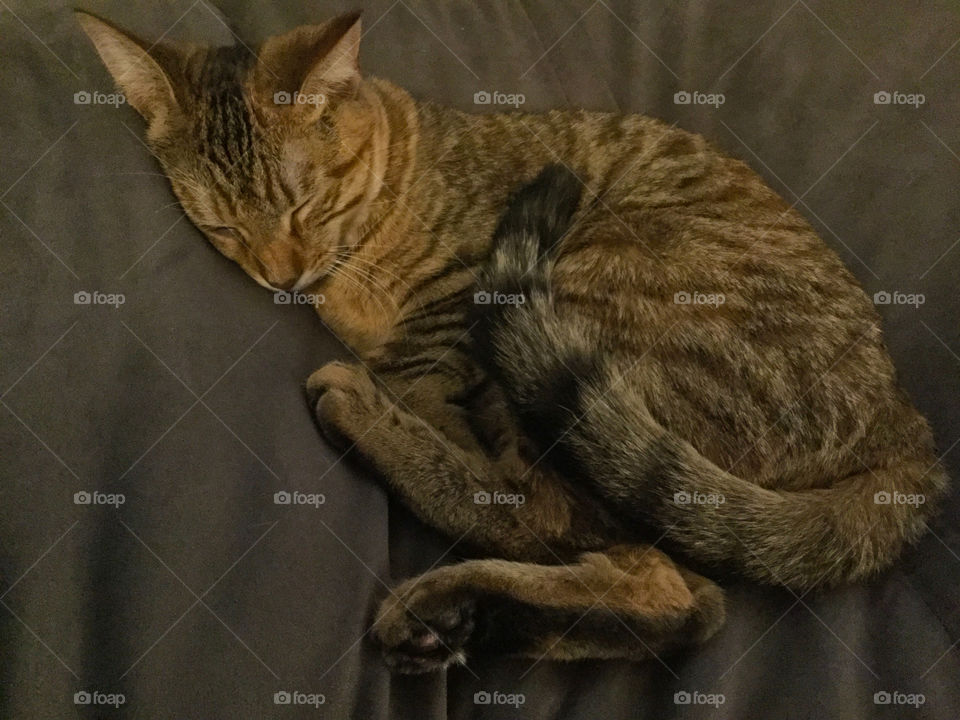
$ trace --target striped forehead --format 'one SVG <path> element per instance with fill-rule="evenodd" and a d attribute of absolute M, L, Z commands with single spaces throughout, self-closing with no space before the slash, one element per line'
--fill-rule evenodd
<path fill-rule="evenodd" d="M 260 195 L 257 178 L 269 170 L 264 164 L 260 146 L 262 136 L 256 124 L 244 88 L 244 82 L 253 58 L 248 50 L 240 46 L 212 49 L 202 68 L 197 84 L 197 108 L 195 141 L 198 146 L 198 155 L 215 180 L 226 185 L 237 195 Z"/>

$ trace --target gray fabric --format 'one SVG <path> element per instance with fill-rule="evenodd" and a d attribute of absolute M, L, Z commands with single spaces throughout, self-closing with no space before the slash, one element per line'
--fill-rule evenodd
<path fill-rule="evenodd" d="M 78 90 L 113 92 L 107 74 L 64 3 L 0 2 L 3 71 L 0 75 L 2 313 L 0 317 L 0 473 L 0 628 L 3 718 L 116 717 L 257 718 L 261 717 L 790 718 L 957 717 L 960 712 L 960 543 L 955 492 L 933 530 L 895 569 L 869 585 L 803 597 L 741 583 L 729 587 L 729 624 L 703 651 L 644 665 L 592 662 L 565 665 L 501 659 L 431 677 L 391 678 L 363 636 L 383 585 L 454 557 L 447 541 L 417 523 L 370 478 L 342 461 L 318 434 L 302 397 L 301 383 L 314 368 L 346 352 L 306 308 L 282 307 L 204 243 L 180 212 L 141 141 L 143 123 L 130 107 L 73 104 Z M 870 292 L 924 293 L 922 306 L 883 305 L 887 339 L 905 386 L 930 420 L 955 477 L 960 433 L 960 299 L 956 290 L 960 176 L 959 13 L 951 4 L 781 2 L 762 4 L 707 0 L 669 4 L 616 2 L 491 3 L 379 0 L 366 4 L 362 66 L 423 96 L 474 111 L 473 93 L 483 90 L 525 94 L 527 111 L 570 106 L 649 113 L 698 132 L 757 169 L 820 230 Z M 249 42 L 348 9 L 335 3 L 88 0 L 86 7 L 155 40 L 159 36 L 228 43 L 227 17 Z M 119 710 L 74 705 L 74 693 L 84 689 L 126 695 Z M 321 709 L 274 705 L 282 689 L 326 695 Z M 873 103 L 877 90 L 924 93 L 926 102 L 917 108 Z M 325 494 L 319 508 L 273 504 L 280 489 Z M 875 691 L 925 694 L 921 708 L 874 705 Z M 474 704 L 480 690 L 524 693 L 522 708 Z M 720 108 L 673 103 L 679 90 L 724 93 Z M 120 508 L 74 504 L 82 490 L 125 494 Z M 676 705 L 678 691 L 724 694 L 722 707 Z M 122 307 L 74 304 L 77 291 L 124 294 Z"/>

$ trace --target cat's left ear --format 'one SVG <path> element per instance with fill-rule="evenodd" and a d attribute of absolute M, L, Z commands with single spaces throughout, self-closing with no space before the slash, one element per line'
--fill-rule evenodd
<path fill-rule="evenodd" d="M 303 26 L 285 34 L 269 38 L 260 49 L 254 75 L 256 91 L 262 103 L 281 109 L 286 105 L 308 109 L 308 114 L 314 115 L 327 104 L 354 97 L 362 79 L 358 62 L 361 33 L 360 12 L 355 12 L 339 16 L 321 25 Z"/>
<path fill-rule="evenodd" d="M 132 107 L 138 111 L 155 130 L 179 107 L 170 77 L 143 41 L 84 11 L 75 11 L 76 16 L 82 28 L 92 41 L 103 62 Z"/>

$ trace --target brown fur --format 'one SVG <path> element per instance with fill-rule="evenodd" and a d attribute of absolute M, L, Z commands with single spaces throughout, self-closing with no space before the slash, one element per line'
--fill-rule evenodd
<path fill-rule="evenodd" d="M 646 527 L 660 525 L 673 545 L 708 564 L 725 565 L 760 580 L 801 588 L 867 576 L 890 563 L 919 532 L 945 484 L 927 425 L 899 390 L 873 308 L 850 274 L 805 221 L 743 164 L 718 153 L 704 139 L 649 118 L 577 111 L 475 116 L 414 99 L 387 81 L 361 77 L 356 60 L 361 26 L 352 15 L 269 39 L 255 60 L 234 49 L 148 47 L 87 14 L 79 17 L 131 104 L 149 121 L 147 137 L 190 218 L 219 250 L 264 286 L 325 295 L 316 312 L 355 352 L 357 363 L 325 365 L 306 384 L 323 432 L 370 463 L 422 520 L 496 558 L 437 569 L 400 587 L 378 615 L 375 631 L 394 667 L 408 671 L 433 669 L 485 649 L 561 658 L 640 657 L 705 640 L 724 620 L 719 588 L 645 545 Z M 504 235 L 491 255 L 491 238 L 513 190 L 550 162 L 576 169 L 583 196 L 571 227 L 554 248 L 523 248 L 530 234 Z M 471 295 L 482 281 L 518 283 L 531 302 L 476 321 Z M 692 490 L 726 495 L 720 507 L 676 506 L 672 493 Z M 874 491 L 925 493 L 920 509 L 874 504 Z M 475 492 L 523 493 L 520 507 L 473 503 Z M 722 306 L 676 303 L 676 293 L 724 294 Z M 325 97 L 320 104 L 277 104 L 277 92 Z M 524 252 L 533 252 L 527 266 L 513 267 Z M 478 324 L 491 344 L 476 343 Z"/>

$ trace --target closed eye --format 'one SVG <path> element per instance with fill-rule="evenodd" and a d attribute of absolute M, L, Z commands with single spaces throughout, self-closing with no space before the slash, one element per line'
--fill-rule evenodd
<path fill-rule="evenodd" d="M 290 211 L 290 217 L 291 227 L 297 232 L 302 232 L 302 228 L 303 222 L 315 204 L 316 194 L 308 198 Z"/>
<path fill-rule="evenodd" d="M 215 236 L 221 239 L 230 240 L 238 242 L 242 242 L 242 236 L 237 229 L 229 226 L 208 226 L 203 229 L 210 234 Z"/>
<path fill-rule="evenodd" d="M 308 206 L 310 206 L 316 198 L 315 196 L 311 196 L 292 210 L 291 213 L 291 218 L 297 222 L 302 222 L 303 218 L 302 216 L 306 214 L 308 210 Z"/>

